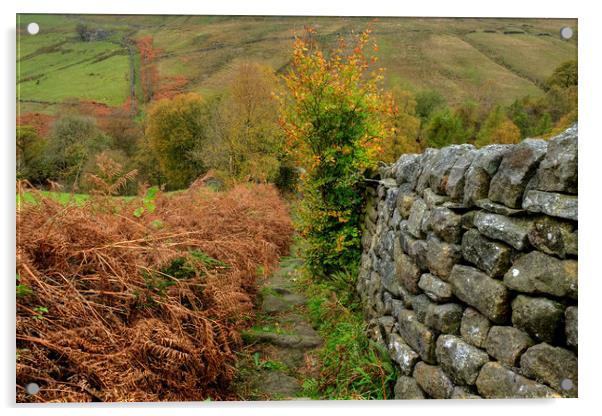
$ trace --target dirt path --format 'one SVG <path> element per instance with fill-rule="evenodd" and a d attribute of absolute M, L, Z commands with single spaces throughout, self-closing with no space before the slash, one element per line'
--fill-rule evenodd
<path fill-rule="evenodd" d="M 295 286 L 302 260 L 296 257 L 286 257 L 281 260 L 279 269 L 262 284 L 260 291 L 261 295 L 257 313 L 257 321 L 253 327 L 242 334 L 246 344 L 238 365 L 238 375 L 234 385 L 235 390 L 242 400 L 280 400 L 303 399 L 303 381 L 312 371 L 312 357 L 310 352 L 321 345 L 322 340 L 308 321 L 305 307 L 306 299 Z"/>

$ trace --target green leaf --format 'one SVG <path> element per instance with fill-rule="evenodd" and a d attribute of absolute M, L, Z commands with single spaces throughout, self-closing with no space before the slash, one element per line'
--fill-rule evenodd
<path fill-rule="evenodd" d="M 143 214 L 145 210 L 144 207 L 138 207 L 133 213 L 134 216 L 138 218 L 140 218 Z"/>

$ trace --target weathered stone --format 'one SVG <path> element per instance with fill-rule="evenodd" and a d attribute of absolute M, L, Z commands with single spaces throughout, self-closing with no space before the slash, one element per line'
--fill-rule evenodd
<path fill-rule="evenodd" d="M 413 375 L 414 378 L 420 387 L 431 397 L 437 399 L 450 399 L 453 392 L 454 385 L 450 379 L 440 367 L 429 365 L 423 362 L 420 362 L 416 364 Z"/>
<path fill-rule="evenodd" d="M 407 310 L 402 310 L 398 316 L 399 332 L 404 340 L 413 350 L 417 352 L 424 361 L 430 363 L 436 363 L 435 352 L 435 337 L 432 331 L 423 324 L 418 321 L 414 312 Z"/>
<path fill-rule="evenodd" d="M 476 310 L 470 307 L 465 309 L 462 319 L 460 331 L 463 339 L 467 342 L 478 347 L 484 348 L 486 344 L 486 341 L 491 325 L 490 321 Z"/>
<path fill-rule="evenodd" d="M 534 190 L 528 190 L 525 194 L 522 204 L 523 208 L 531 212 L 540 212 L 551 216 L 563 218 L 575 221 L 578 221 L 578 200 L 577 196 L 545 192 Z"/>
<path fill-rule="evenodd" d="M 423 237 L 422 227 L 422 223 L 425 216 L 428 210 L 425 202 L 421 199 L 417 199 L 412 206 L 408 220 L 408 230 L 414 237 L 419 238 Z"/>
<path fill-rule="evenodd" d="M 419 355 L 408 346 L 398 334 L 392 333 L 388 340 L 388 349 L 391 359 L 399 365 L 402 374 L 407 376 L 411 375 L 415 365 L 419 360 Z"/>
<path fill-rule="evenodd" d="M 460 326 L 462 317 L 463 309 L 460 305 L 452 303 L 448 303 L 446 304 L 433 304 L 427 309 L 424 323 L 431 328 L 432 328 L 439 332 L 447 334 L 455 334 L 459 333 Z"/>
<path fill-rule="evenodd" d="M 460 145 L 452 145 L 441 149 L 435 159 L 430 170 L 430 176 L 429 180 L 430 188 L 435 192 L 439 194 L 445 194 L 449 178 L 450 171 L 460 157 L 469 152 L 473 152 L 475 148 L 473 145 L 467 144 L 462 144 Z"/>
<path fill-rule="evenodd" d="M 445 282 L 430 273 L 426 273 L 421 276 L 418 285 L 425 293 L 429 298 L 437 302 L 441 302 L 449 300 L 453 295 L 452 288 L 450 284 Z"/>
<path fill-rule="evenodd" d="M 461 222 L 461 216 L 447 208 L 441 207 L 435 207 L 431 212 L 428 218 L 427 229 L 433 231 L 434 234 L 442 240 L 448 243 L 459 243 L 461 238 L 462 231 Z"/>
<path fill-rule="evenodd" d="M 575 125 L 561 134 L 549 140 L 548 149 L 546 156 L 541 162 L 535 177 L 534 185 L 535 189 L 551 192 L 559 192 L 577 194 L 578 176 L 578 149 L 577 126 Z"/>
<path fill-rule="evenodd" d="M 403 219 L 407 219 L 409 217 L 412 205 L 413 205 L 417 198 L 416 194 L 412 192 L 408 192 L 400 190 L 397 197 L 396 206 L 400 214 Z"/>
<path fill-rule="evenodd" d="M 378 273 L 380 276 L 383 287 L 390 292 L 395 296 L 399 296 L 400 292 L 399 288 L 400 284 L 397 279 L 395 271 L 395 264 L 393 260 L 387 255 L 382 258 L 378 263 Z"/>
<path fill-rule="evenodd" d="M 389 343 L 389 338 L 393 331 L 396 324 L 396 321 L 394 317 L 389 315 L 385 315 L 377 318 L 377 321 L 382 334 L 385 341 Z"/>
<path fill-rule="evenodd" d="M 427 241 L 423 240 L 415 240 L 410 243 L 408 252 L 410 256 L 414 259 L 419 268 L 423 271 L 427 271 L 428 269 L 427 257 L 428 253 L 428 246 Z"/>
<path fill-rule="evenodd" d="M 489 362 L 483 366 L 476 381 L 477 388 L 480 395 L 486 398 L 556 398 L 560 396 L 550 388 L 521 376 L 514 372 L 504 367 L 499 362 Z"/>
<path fill-rule="evenodd" d="M 524 219 L 508 217 L 481 211 L 475 214 L 474 223 L 480 233 L 490 238 L 503 241 L 518 250 L 522 250 L 528 246 L 528 234 L 532 226 L 532 221 Z"/>
<path fill-rule="evenodd" d="M 547 147 L 547 142 L 540 139 L 526 139 L 517 145 L 513 146 L 509 152 L 504 156 L 496 174 L 492 177 L 488 196 L 491 201 L 501 203 L 511 208 L 520 208 L 524 191 L 530 179 L 535 173 L 540 162 L 545 155 Z"/>
<path fill-rule="evenodd" d="M 459 157 L 455 162 L 449 172 L 446 187 L 446 194 L 452 199 L 450 200 L 459 202 L 463 201 L 465 182 L 465 175 L 468 169 L 471 165 L 477 152 L 475 149 L 471 149 Z"/>
<path fill-rule="evenodd" d="M 535 298 L 522 295 L 518 295 L 512 303 L 512 325 L 525 331 L 534 338 L 539 341 L 551 343 L 559 339 L 564 329 L 564 318 L 565 308 L 558 302 L 543 298 Z"/>
<path fill-rule="evenodd" d="M 392 213 L 396 206 L 397 197 L 398 197 L 399 188 L 395 187 L 397 188 L 392 188 L 388 189 L 386 194 L 385 203 L 387 207 L 388 212 Z"/>
<path fill-rule="evenodd" d="M 459 399 L 463 400 L 472 399 L 482 399 L 481 397 L 477 395 L 470 392 L 466 387 L 460 386 L 455 386 L 451 398 L 452 399 Z"/>
<path fill-rule="evenodd" d="M 399 376 L 394 388 L 395 398 L 397 400 L 419 400 L 425 398 L 423 393 L 419 386 L 414 378 L 406 376 Z"/>
<path fill-rule="evenodd" d="M 496 172 L 505 154 L 510 151 L 511 146 L 505 145 L 493 144 L 482 148 L 477 151 L 471 164 L 465 175 L 464 197 L 463 198 L 464 205 L 470 207 L 474 206 L 475 201 L 488 197 L 490 180 Z"/>
<path fill-rule="evenodd" d="M 414 185 L 415 186 L 417 178 L 421 171 L 420 164 L 420 155 L 416 154 L 404 154 L 396 161 L 394 169 L 395 177 L 398 185 L 405 183 L 409 183 L 413 189 Z"/>
<path fill-rule="evenodd" d="M 460 260 L 461 256 L 461 248 L 460 246 L 439 241 L 436 237 L 430 236 L 427 241 L 427 254 L 426 258 L 427 266 L 430 272 L 445 280 L 446 280 L 449 275 L 454 264 Z"/>
<path fill-rule="evenodd" d="M 559 297 L 563 297 L 567 296 L 577 300 L 578 294 L 578 279 L 577 272 L 578 264 L 576 260 L 560 260 L 556 258 L 537 251 L 533 251 L 522 256 L 515 261 L 504 277 L 504 282 L 510 289 L 526 293 L 538 293 L 548 294 Z"/>
<path fill-rule="evenodd" d="M 378 213 L 376 209 L 376 200 L 371 198 L 370 198 L 367 203 L 366 208 L 366 212 L 367 216 L 371 221 L 375 222 L 378 216 Z"/>
<path fill-rule="evenodd" d="M 566 308 L 565 315 L 565 332 L 567 344 L 574 347 L 578 347 L 578 307 L 574 306 Z"/>
<path fill-rule="evenodd" d="M 577 244 L 574 232 L 573 234 L 574 227 L 573 223 L 569 221 L 559 220 L 546 216 L 542 216 L 534 221 L 533 226 L 528 235 L 530 243 L 537 249 L 545 253 L 564 258 L 576 250 L 572 248 Z"/>
<path fill-rule="evenodd" d="M 492 326 L 489 332 L 486 343 L 486 349 L 489 355 L 490 355 L 502 363 L 512 367 L 514 367 L 518 364 L 518 360 L 521 354 L 535 343 L 528 334 L 520 330 L 510 326 Z"/>
<path fill-rule="evenodd" d="M 553 388 L 566 397 L 577 397 L 578 391 L 578 363 L 577 356 L 570 351 L 559 347 L 554 347 L 546 343 L 542 343 L 531 347 L 521 356 L 520 363 L 521 369 L 524 375 L 528 377 L 542 382 Z"/>
<path fill-rule="evenodd" d="M 513 249 L 504 243 L 493 241 L 481 235 L 477 230 L 471 229 L 464 233 L 462 240 L 462 255 L 464 259 L 473 264 L 491 276 L 495 278 L 501 277 L 507 271 L 511 264 L 514 253 Z"/>
<path fill-rule="evenodd" d="M 428 208 L 428 209 L 432 209 L 437 206 L 441 205 L 449 200 L 449 197 L 445 195 L 441 195 L 436 193 L 429 188 L 428 188 L 423 191 L 423 198 Z"/>
<path fill-rule="evenodd" d="M 399 224 L 401 223 L 402 219 L 402 218 L 397 208 L 394 208 L 392 216 L 389 222 L 390 227 L 394 229 L 395 230 L 399 229 Z"/>
<path fill-rule="evenodd" d="M 421 294 L 414 297 L 412 301 L 412 308 L 416 315 L 416 317 L 420 322 L 425 323 L 426 316 L 429 309 L 433 304 L 429 298 L 425 294 Z"/>
<path fill-rule="evenodd" d="M 471 267 L 460 265 L 455 265 L 450 276 L 450 281 L 455 296 L 478 310 L 495 323 L 504 323 L 507 319 L 509 311 L 509 301 L 510 293 L 502 283 Z"/>
<path fill-rule="evenodd" d="M 483 351 L 463 341 L 459 338 L 453 335 L 441 335 L 438 339 L 436 345 L 436 355 L 441 366 L 451 377 L 453 381 L 459 384 L 466 384 L 470 385 L 474 384 L 482 366 L 489 361 L 488 355 Z"/>
<path fill-rule="evenodd" d="M 419 161 L 422 168 L 416 182 L 415 191 L 420 195 L 429 185 L 429 180 L 431 175 L 431 171 L 433 166 L 440 151 L 439 149 L 427 148 L 421 155 Z"/>
<path fill-rule="evenodd" d="M 478 211 L 470 211 L 468 212 L 467 212 L 461 216 L 461 224 L 464 229 L 467 230 L 475 228 L 474 222 L 474 218 L 477 212 Z"/>
<path fill-rule="evenodd" d="M 411 294 L 416 294 L 420 293 L 418 285 L 420 274 L 420 270 L 412 258 L 400 250 L 395 253 L 395 272 L 397 281 L 405 287 Z"/>
<path fill-rule="evenodd" d="M 568 239 L 565 246 L 566 248 L 566 253 L 569 255 L 577 256 L 578 254 L 578 230 L 576 230 L 571 234 L 571 238 Z"/>
<path fill-rule="evenodd" d="M 521 214 L 526 211 L 522 209 L 517 209 L 509 208 L 504 205 L 493 202 L 488 199 L 482 199 L 475 202 L 475 205 L 487 211 L 506 216 L 511 216 Z"/>

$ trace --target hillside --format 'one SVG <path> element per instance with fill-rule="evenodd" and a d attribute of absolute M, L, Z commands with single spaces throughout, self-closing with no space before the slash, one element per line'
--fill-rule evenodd
<path fill-rule="evenodd" d="M 301 33 L 305 24 L 314 26 L 321 41 L 328 46 L 340 36 L 347 36 L 371 24 L 379 48 L 380 62 L 386 69 L 387 86 L 399 85 L 407 90 L 435 89 L 442 93 L 452 105 L 469 98 L 479 101 L 484 99 L 506 104 L 521 96 L 542 94 L 541 83 L 560 63 L 577 57 L 577 38 L 565 42 L 558 37 L 560 27 L 570 26 L 577 32 L 576 19 L 402 18 L 278 17 L 182 16 L 30 15 L 18 15 L 17 75 L 17 91 L 21 114 L 36 112 L 51 115 L 57 113 L 57 104 L 74 99 L 93 102 L 97 105 L 122 106 L 132 100 L 142 105 L 149 94 L 156 97 L 182 91 L 193 91 L 204 95 L 219 92 L 230 67 L 242 58 L 260 61 L 279 71 L 285 70 L 289 62 L 294 33 Z M 76 30 L 78 24 L 101 34 L 89 42 L 81 41 Z M 28 35 L 25 28 L 32 21 L 39 23 L 42 31 L 36 36 Z"/>

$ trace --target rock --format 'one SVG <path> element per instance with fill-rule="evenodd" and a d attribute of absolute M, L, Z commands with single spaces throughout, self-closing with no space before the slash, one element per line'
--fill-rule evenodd
<path fill-rule="evenodd" d="M 417 199 L 412 206 L 408 220 L 408 230 L 414 237 L 419 238 L 423 237 L 422 227 L 422 223 L 425 216 L 428 210 L 425 202 L 421 199 Z"/>
<path fill-rule="evenodd" d="M 480 395 L 486 398 L 556 398 L 560 397 L 555 391 L 544 385 L 528 379 L 504 367 L 499 362 L 489 362 L 483 366 L 476 381 L 477 388 Z"/>
<path fill-rule="evenodd" d="M 445 304 L 433 304 L 427 308 L 424 324 L 432 328 L 439 332 L 449 334 L 455 334 L 459 333 L 460 326 L 462 317 L 463 309 L 460 305 L 452 303 Z"/>
<path fill-rule="evenodd" d="M 408 346 L 398 334 L 392 333 L 388 341 L 388 348 L 391 359 L 396 362 L 399 366 L 403 375 L 411 375 L 415 365 L 419 360 L 420 356 Z"/>
<path fill-rule="evenodd" d="M 402 219 L 402 218 L 397 208 L 394 208 L 392 216 L 389 222 L 389 226 L 395 230 L 399 229 L 399 224 L 401 223 Z"/>
<path fill-rule="evenodd" d="M 395 187 L 396 188 L 391 188 L 387 189 L 386 195 L 385 202 L 387 209 L 391 216 L 395 208 L 399 190 L 399 188 Z"/>
<path fill-rule="evenodd" d="M 502 283 L 471 267 L 460 265 L 455 265 L 452 270 L 450 277 L 450 282 L 455 296 L 478 310 L 495 323 L 502 323 L 506 322 L 509 311 L 509 303 L 510 293 Z"/>
<path fill-rule="evenodd" d="M 413 188 L 415 187 L 417 179 L 421 171 L 419 161 L 421 156 L 417 154 L 404 154 L 399 158 L 395 164 L 394 171 L 396 180 L 398 185 L 405 183 L 407 183 Z"/>
<path fill-rule="evenodd" d="M 366 212 L 367 216 L 371 221 L 376 222 L 378 215 L 378 213 L 375 206 L 376 202 L 374 199 L 370 198 L 367 203 L 366 206 Z"/>
<path fill-rule="evenodd" d="M 439 195 L 429 188 L 428 188 L 423 191 L 423 198 L 428 208 L 428 209 L 432 209 L 436 206 L 441 205 L 446 202 L 449 201 L 449 197 L 444 195 Z"/>
<path fill-rule="evenodd" d="M 504 282 L 508 288 L 521 292 L 527 293 L 548 294 L 559 297 L 563 297 L 567 296 L 577 300 L 578 294 L 578 279 L 577 272 L 578 264 L 576 260 L 560 260 L 556 258 L 537 251 L 533 251 L 518 258 L 513 264 L 504 277 Z"/>
<path fill-rule="evenodd" d="M 421 323 L 425 323 L 426 316 L 429 309 L 433 304 L 425 294 L 421 294 L 414 297 L 412 301 L 412 307 L 416 315 L 416 317 Z"/>
<path fill-rule="evenodd" d="M 531 212 L 544 213 L 551 216 L 563 218 L 575 221 L 578 221 L 578 200 L 577 196 L 545 192 L 534 190 L 530 190 L 525 193 L 522 205 L 523 208 Z"/>
<path fill-rule="evenodd" d="M 408 219 L 410 214 L 411 208 L 417 198 L 416 194 L 410 191 L 404 191 L 400 190 L 397 197 L 396 206 L 399 212 L 400 216 L 404 219 Z"/>
<path fill-rule="evenodd" d="M 436 355 L 442 368 L 449 374 L 455 383 L 473 385 L 476 380 L 482 366 L 489 361 L 488 355 L 483 351 L 471 345 L 466 343 L 459 338 L 453 335 L 441 335 L 438 339 L 436 345 Z"/>
<path fill-rule="evenodd" d="M 470 392 L 466 387 L 459 386 L 455 387 L 452 394 L 451 399 L 459 399 L 463 400 L 470 399 L 482 399 L 481 397 L 477 395 Z"/>
<path fill-rule="evenodd" d="M 447 208 L 441 207 L 435 207 L 431 212 L 428 221 L 427 229 L 432 230 L 435 235 L 445 242 L 455 244 L 459 243 L 462 235 L 461 216 Z"/>
<path fill-rule="evenodd" d="M 464 259 L 473 264 L 494 278 L 499 278 L 507 271 L 511 264 L 514 254 L 514 250 L 506 244 L 488 239 L 480 234 L 477 230 L 471 229 L 464 233 L 462 240 L 462 255 Z"/>
<path fill-rule="evenodd" d="M 469 144 L 461 144 L 459 145 L 453 145 L 442 148 L 436 156 L 430 169 L 430 175 L 429 180 L 430 188 L 435 192 L 439 194 L 445 194 L 451 170 L 459 158 L 470 152 L 474 152 L 474 146 Z"/>
<path fill-rule="evenodd" d="M 478 151 L 471 149 L 459 157 L 453 165 L 449 172 L 446 188 L 446 194 L 450 197 L 452 201 L 463 202 L 465 182 L 465 175 L 472 163 Z"/>
<path fill-rule="evenodd" d="M 283 370 L 260 370 L 260 373 L 252 383 L 252 389 L 264 392 L 275 398 L 287 398 L 294 397 L 303 390 L 303 388 L 299 381 L 293 377 L 288 375 Z"/>
<path fill-rule="evenodd" d="M 566 308 L 565 315 L 565 332 L 567 344 L 574 347 L 578 347 L 578 307 L 574 306 Z"/>
<path fill-rule="evenodd" d="M 394 388 L 395 398 L 397 400 L 419 400 L 425 398 L 423 393 L 419 386 L 414 378 L 406 376 L 399 376 Z"/>
<path fill-rule="evenodd" d="M 534 345 L 534 341 L 524 332 L 511 326 L 492 326 L 489 332 L 486 343 L 486 349 L 488 354 L 503 364 L 514 367 L 518 364 L 518 360 L 522 353 L 527 350 L 530 346 Z"/>
<path fill-rule="evenodd" d="M 395 253 L 395 272 L 397 281 L 411 293 L 416 294 L 420 293 L 418 285 L 420 274 L 420 270 L 412 258 L 400 250 Z"/>
<path fill-rule="evenodd" d="M 413 350 L 417 352 L 424 361 L 428 363 L 436 363 L 435 352 L 435 337 L 432 331 L 418 321 L 414 312 L 407 310 L 402 310 L 398 316 L 399 332 L 404 340 Z"/>
<path fill-rule="evenodd" d="M 440 150 L 432 148 L 427 148 L 420 157 L 419 162 L 422 168 L 416 182 L 415 191 L 420 194 L 428 187 L 432 169 Z"/>
<path fill-rule="evenodd" d="M 513 146 L 509 152 L 503 158 L 497 172 L 491 180 L 489 192 L 488 196 L 491 201 L 501 203 L 511 208 L 520 208 L 524 191 L 529 181 L 536 171 L 547 150 L 547 142 L 540 139 L 527 139 L 517 145 Z"/>
<path fill-rule="evenodd" d="M 508 244 L 518 250 L 524 250 L 528 245 L 528 234 L 532 226 L 532 221 L 524 219 L 513 218 L 481 211 L 475 214 L 474 220 L 474 224 L 480 233 L 495 240 L 500 240 Z"/>
<path fill-rule="evenodd" d="M 452 288 L 450 284 L 445 282 L 430 273 L 426 273 L 420 276 L 418 285 L 420 289 L 422 289 L 428 297 L 434 301 L 438 302 L 442 302 L 451 299 L 453 295 Z"/>
<path fill-rule="evenodd" d="M 551 255 L 555 255 L 559 257 L 564 258 L 576 251 L 577 239 L 574 230 L 574 226 L 572 222 L 568 221 L 559 220 L 546 216 L 542 216 L 534 221 L 533 226 L 528 235 L 529 240 L 532 246 L 538 250 Z"/>
<path fill-rule="evenodd" d="M 472 207 L 477 200 L 487 198 L 489 191 L 490 180 L 496 172 L 505 154 L 510 151 L 511 146 L 505 145 L 493 144 L 482 148 L 477 151 L 471 164 L 465 175 L 465 181 L 463 203 L 468 207 Z"/>
<path fill-rule="evenodd" d="M 384 315 L 377 318 L 377 322 L 382 334 L 384 339 L 388 344 L 389 338 L 393 332 L 395 327 L 396 321 L 394 317 L 389 315 Z"/>
<path fill-rule="evenodd" d="M 427 241 L 423 240 L 415 240 L 409 244 L 409 248 L 408 253 L 414 260 L 418 266 L 422 271 L 428 271 L 427 254 L 428 256 L 428 246 Z"/>
<path fill-rule="evenodd" d="M 566 253 L 569 255 L 577 256 L 578 254 L 578 230 L 575 230 L 572 234 L 570 239 L 567 240 L 566 249 Z"/>
<path fill-rule="evenodd" d="M 414 370 L 413 377 L 421 388 L 431 397 L 437 399 L 450 399 L 453 392 L 454 385 L 450 379 L 440 367 L 429 365 L 423 362 L 418 362 Z"/>
<path fill-rule="evenodd" d="M 556 390 L 566 397 L 577 397 L 578 391 L 578 363 L 577 356 L 570 351 L 559 347 L 554 347 L 546 343 L 542 343 L 531 347 L 523 354 L 520 360 L 521 369 L 524 375 L 530 378 L 543 382 Z"/>
<path fill-rule="evenodd" d="M 518 295 L 512 303 L 512 324 L 516 327 L 525 331 L 534 338 L 539 341 L 551 343 L 559 339 L 564 329 L 564 317 L 565 309 L 561 303 L 544 298 L 535 298 L 522 295 Z"/>
<path fill-rule="evenodd" d="M 383 286 L 386 290 L 390 292 L 395 296 L 400 296 L 400 283 L 398 282 L 395 270 L 395 264 L 392 258 L 386 255 L 378 263 L 378 273 Z"/>
<path fill-rule="evenodd" d="M 429 271 L 446 281 L 454 264 L 460 260 L 461 256 L 461 247 L 457 245 L 445 243 L 432 236 L 430 236 L 427 241 L 427 250 L 426 261 Z"/>
<path fill-rule="evenodd" d="M 570 128 L 560 135 L 553 138 L 548 141 L 548 150 L 546 156 L 541 162 L 538 170 L 535 176 L 534 185 L 535 189 L 550 192 L 560 192 L 564 193 L 577 194 L 578 182 L 578 149 L 577 126 Z"/>
<path fill-rule="evenodd" d="M 477 212 L 478 211 L 471 211 L 467 212 L 461 216 L 461 224 L 463 228 L 463 229 L 467 230 L 475 228 L 474 222 L 474 218 Z"/>
<path fill-rule="evenodd" d="M 463 339 L 467 342 L 475 346 L 483 348 L 485 347 L 487 338 L 491 325 L 490 321 L 476 310 L 470 307 L 465 309 L 462 319 L 460 331 Z"/>
<path fill-rule="evenodd" d="M 475 205 L 487 211 L 506 216 L 511 216 L 521 214 L 526 211 L 522 209 L 517 209 L 509 208 L 504 205 L 495 203 L 488 199 L 482 199 L 475 202 Z"/>

